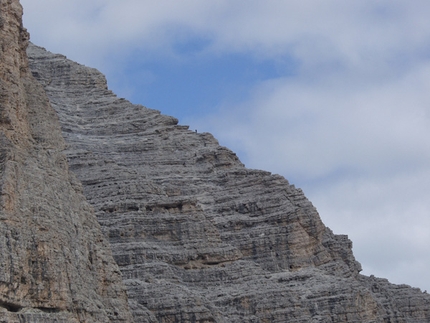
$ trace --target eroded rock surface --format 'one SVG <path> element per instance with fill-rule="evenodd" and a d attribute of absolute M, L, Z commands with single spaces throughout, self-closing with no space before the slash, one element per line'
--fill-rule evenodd
<path fill-rule="evenodd" d="M 132 322 L 132 317 L 128 305 L 126 293 L 118 267 L 113 259 L 109 245 L 102 232 L 92 209 L 82 194 L 82 186 L 68 168 L 67 159 L 63 152 L 65 143 L 62 137 L 57 115 L 50 105 L 43 88 L 30 74 L 26 52 L 28 34 L 21 24 L 22 9 L 18 0 L 0 0 L 0 322 Z"/>
<path fill-rule="evenodd" d="M 246 169 L 233 152 L 223 147 L 209 133 L 196 133 L 178 124 L 176 119 L 117 97 L 108 90 L 104 76 L 97 71 L 70 61 L 65 56 L 52 54 L 37 46 L 29 46 L 31 72 L 44 87 L 52 105 L 58 114 L 67 146 L 66 153 L 71 169 L 82 183 L 85 196 L 94 208 L 105 235 L 110 241 L 114 257 L 121 269 L 135 320 L 139 322 L 430 322 L 430 297 L 418 289 L 393 285 L 385 280 L 360 275 L 360 266 L 351 252 L 352 243 L 346 236 L 333 234 L 321 221 L 316 210 L 303 194 L 282 177 L 263 171 Z"/>

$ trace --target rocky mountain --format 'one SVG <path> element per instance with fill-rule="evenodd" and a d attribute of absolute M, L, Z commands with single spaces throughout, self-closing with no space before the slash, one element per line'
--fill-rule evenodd
<path fill-rule="evenodd" d="M 128 290 L 129 301 L 135 320 L 139 322 L 430 322 L 430 298 L 418 289 L 390 284 L 385 280 L 360 275 L 360 265 L 351 252 L 352 242 L 344 235 L 335 235 L 322 223 L 316 210 L 299 189 L 280 176 L 245 168 L 234 153 L 222 146 L 209 133 L 197 133 L 177 124 L 176 119 L 119 98 L 109 91 L 104 76 L 95 70 L 75 63 L 63 56 L 50 53 L 32 44 L 28 50 L 32 74 L 43 85 L 53 107 L 57 111 L 67 147 L 65 152 L 71 169 L 83 184 L 85 196 L 94 208 L 105 235 L 108 239 Z"/>
<path fill-rule="evenodd" d="M 0 322 L 142 322 L 430 322 L 430 296 L 406 285 L 393 285 L 384 279 L 363 276 L 351 250 L 352 244 L 346 235 L 336 235 L 323 224 L 315 208 L 302 192 L 281 176 L 246 168 L 232 151 L 220 145 L 210 133 L 198 133 L 178 124 L 177 119 L 119 98 L 108 89 L 105 77 L 95 69 L 83 66 L 31 44 L 25 53 L 28 35 L 21 25 L 21 9 L 17 0 L 1 0 L 1 58 L 1 125 L 0 302 Z"/>

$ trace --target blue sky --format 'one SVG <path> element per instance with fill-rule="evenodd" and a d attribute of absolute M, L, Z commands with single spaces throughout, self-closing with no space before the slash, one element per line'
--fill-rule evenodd
<path fill-rule="evenodd" d="M 126 79 L 113 76 L 108 80 L 111 88 L 131 101 L 140 103 L 145 102 L 146 106 L 160 109 L 166 114 L 175 115 L 180 118 L 189 116 L 198 117 L 203 117 L 209 113 L 215 113 L 224 102 L 234 102 L 238 103 L 249 97 L 253 88 L 264 81 L 293 73 L 296 65 L 294 61 L 290 60 L 282 64 L 271 60 L 261 59 L 240 53 L 234 53 L 227 55 L 208 56 L 201 53 L 205 46 L 198 38 L 195 42 L 186 42 L 187 48 L 175 44 L 175 52 L 181 59 L 160 59 L 156 57 L 149 57 L 143 60 L 140 58 L 146 54 L 139 51 L 128 57 L 121 70 L 126 75 Z"/>
<path fill-rule="evenodd" d="M 203 1 L 199 0 L 167 1 L 125 0 L 21 0 L 25 10 L 24 21 L 33 42 L 88 66 L 96 67 L 107 75 L 109 86 L 118 95 L 175 117 L 192 128 L 213 133 L 222 144 L 234 150 L 248 167 L 268 170 L 282 175 L 302 189 L 317 208 L 324 222 L 336 233 L 348 234 L 353 241 L 356 258 L 363 264 L 364 274 L 384 277 L 395 283 L 403 283 L 430 290 L 429 258 L 430 234 L 430 45 L 430 2 L 422 0 L 369 0 L 355 1 L 333 0 L 320 1 L 234 0 Z"/>

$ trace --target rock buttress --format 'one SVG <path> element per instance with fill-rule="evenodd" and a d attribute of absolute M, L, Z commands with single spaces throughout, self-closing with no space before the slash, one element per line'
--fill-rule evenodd
<path fill-rule="evenodd" d="M 0 0 L 0 322 L 131 322 L 132 318 L 128 306 L 126 293 L 118 267 L 112 257 L 108 242 L 103 235 L 92 208 L 86 201 L 82 193 L 82 186 L 68 168 L 68 163 L 63 151 L 66 146 L 62 137 L 57 115 L 50 105 L 44 89 L 29 73 L 26 49 L 28 42 L 28 34 L 21 24 L 22 10 L 18 0 Z"/>

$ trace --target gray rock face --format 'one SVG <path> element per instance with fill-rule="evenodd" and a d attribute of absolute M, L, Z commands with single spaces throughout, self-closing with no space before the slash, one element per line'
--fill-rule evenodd
<path fill-rule="evenodd" d="M 70 168 L 82 183 L 85 196 L 94 209 L 105 236 L 109 239 L 114 257 L 119 266 L 128 290 L 129 302 L 136 322 L 430 322 L 430 297 L 418 289 L 393 285 L 385 280 L 360 275 L 360 264 L 353 258 L 351 241 L 345 235 L 335 235 L 322 223 L 316 210 L 302 193 L 281 176 L 245 168 L 233 152 L 223 147 L 208 133 L 196 133 L 178 124 L 176 119 L 119 98 L 108 90 L 104 76 L 94 69 L 88 68 L 35 46 L 28 48 L 31 71 L 43 86 L 59 117 L 63 135 L 67 144 L 66 154 Z"/>
<path fill-rule="evenodd" d="M 133 320 L 128 307 L 126 292 L 118 267 L 112 257 L 108 242 L 104 237 L 93 211 L 82 194 L 82 186 L 68 169 L 67 159 L 63 153 L 65 143 L 62 137 L 57 115 L 50 105 L 44 89 L 30 74 L 26 52 L 28 35 L 21 22 L 22 10 L 18 0 L 0 0 L 0 322 L 129 322 Z"/>

